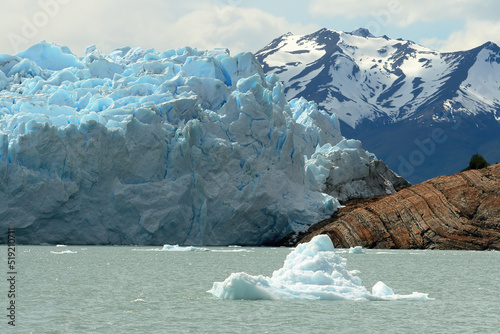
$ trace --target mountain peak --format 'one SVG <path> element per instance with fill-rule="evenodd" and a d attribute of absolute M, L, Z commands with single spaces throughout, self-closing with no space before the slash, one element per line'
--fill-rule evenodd
<path fill-rule="evenodd" d="M 375 36 L 371 34 L 369 30 L 365 28 L 358 28 L 357 30 L 350 32 L 350 34 L 356 36 L 368 38 L 366 37 L 375 37 Z"/>
<path fill-rule="evenodd" d="M 492 51 L 496 52 L 500 52 L 500 48 L 496 43 L 489 41 L 487 42 L 480 47 L 485 48 Z"/>
<path fill-rule="evenodd" d="M 322 29 L 309 35 L 302 35 L 291 38 L 273 49 L 271 53 L 266 50 L 257 53 L 257 57 L 263 64 L 266 75 L 273 73 L 279 75 L 284 84 L 286 94 L 289 99 L 302 97 L 316 102 L 321 109 L 336 115 L 347 137 L 359 139 L 394 169 L 414 183 L 420 182 L 440 174 L 450 173 L 460 168 L 460 156 L 472 154 L 469 150 L 479 150 L 488 142 L 489 147 L 496 147 L 488 155 L 490 160 L 500 161 L 499 136 L 500 130 L 500 47 L 490 42 L 470 50 L 450 52 L 439 52 L 405 39 L 361 37 L 371 35 L 365 28 L 349 32 Z M 432 140 L 432 132 L 436 126 L 446 132 L 447 138 L 455 138 L 442 144 L 433 143 L 432 157 L 424 154 L 428 148 L 420 149 L 418 157 L 424 158 L 407 169 L 401 159 L 415 159 L 415 138 Z"/>

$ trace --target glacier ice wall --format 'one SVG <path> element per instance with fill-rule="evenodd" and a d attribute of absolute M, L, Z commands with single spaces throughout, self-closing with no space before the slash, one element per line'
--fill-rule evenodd
<path fill-rule="evenodd" d="M 306 177 L 311 188 L 323 192 L 335 197 L 340 201 L 347 201 L 354 198 L 365 198 L 378 195 L 395 193 L 397 188 L 411 186 L 403 177 L 398 175 L 388 168 L 383 161 L 377 160 L 376 156 L 363 150 L 360 140 L 344 139 L 335 145 L 326 144 L 322 146 L 318 146 L 313 154 L 306 162 Z"/>
<path fill-rule="evenodd" d="M 17 240 L 22 243 L 111 244 L 181 244 L 185 245 L 272 244 L 288 233 L 306 229 L 313 223 L 330 216 L 339 206 L 337 199 L 322 192 L 320 168 L 311 171 L 309 159 L 319 150 L 343 150 L 335 146 L 343 141 L 337 119 L 318 110 L 315 104 L 302 99 L 286 102 L 283 86 L 275 75 L 265 77 L 261 67 L 250 52 L 231 56 L 226 49 L 200 51 L 188 47 L 162 52 L 126 47 L 104 55 L 94 47 L 88 47 L 83 58 L 75 57 L 68 48 L 42 42 L 16 55 L 0 55 L 0 222 L 3 227 L 15 227 Z M 3 233 L 0 242 L 6 242 Z"/>

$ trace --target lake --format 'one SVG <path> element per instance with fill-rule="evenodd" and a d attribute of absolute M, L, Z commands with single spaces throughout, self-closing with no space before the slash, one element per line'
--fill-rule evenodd
<path fill-rule="evenodd" d="M 16 246 L 15 305 L 15 327 L 8 325 L 9 289 L 7 261 L 7 246 L 1 246 L 3 273 L 0 286 L 4 313 L 0 327 L 0 333 L 343 333 L 499 333 L 500 323 L 500 252 L 393 250 L 367 250 L 362 254 L 351 254 L 343 249 L 335 250 L 347 259 L 348 270 L 356 270 L 368 290 L 378 281 L 383 281 L 398 294 L 409 294 L 415 291 L 426 293 L 434 300 L 426 301 L 276 301 L 216 300 L 207 292 L 215 281 L 222 281 L 232 273 L 244 271 L 249 274 L 270 276 L 275 269 L 280 269 L 291 248 L 268 248 L 210 247 L 208 252 L 184 252 L 158 251 L 162 247 L 42 246 Z"/>

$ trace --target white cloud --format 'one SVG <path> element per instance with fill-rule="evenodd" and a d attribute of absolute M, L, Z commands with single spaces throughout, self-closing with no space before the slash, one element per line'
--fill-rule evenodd
<path fill-rule="evenodd" d="M 9 0 L 0 14 L 0 29 L 5 32 L 0 41 L 0 53 L 12 53 L 25 49 L 31 45 L 43 40 L 69 46 L 74 53 L 81 55 L 86 46 L 96 44 L 98 48 L 105 52 L 127 45 L 166 50 L 187 45 L 201 49 L 210 49 L 216 47 L 228 47 L 233 53 L 243 51 L 256 51 L 264 46 L 274 38 L 289 31 L 296 33 L 307 33 L 321 28 L 314 24 L 305 25 L 288 22 L 284 17 L 277 17 L 258 9 L 238 7 L 239 0 L 214 0 L 210 2 L 199 0 L 182 1 L 166 0 L 123 0 L 119 1 L 109 0 Z M 52 11 L 47 9 L 47 4 L 51 4 Z M 47 20 L 36 21 L 45 17 Z"/>
<path fill-rule="evenodd" d="M 69 46 L 74 53 L 82 55 L 86 46 L 94 44 L 105 53 L 125 45 L 152 48 L 162 51 L 187 45 L 201 49 L 211 49 L 215 47 L 228 47 L 234 54 L 241 51 L 257 51 L 275 38 L 289 31 L 298 34 L 312 33 L 322 27 L 315 22 L 330 22 L 335 25 L 335 17 L 357 21 L 350 25 L 367 27 L 376 35 L 385 33 L 386 28 L 415 30 L 423 25 L 431 32 L 433 23 L 441 22 L 435 38 L 420 39 L 419 43 L 442 50 L 466 49 L 477 46 L 489 40 L 500 43 L 497 17 L 500 10 L 500 1 L 494 0 L 420 0 L 311 0 L 309 10 L 312 14 L 309 24 L 306 20 L 296 23 L 285 17 L 303 10 L 304 3 L 297 4 L 290 0 L 280 13 L 275 7 L 274 14 L 269 13 L 267 3 L 260 1 L 260 9 L 252 8 L 241 0 L 192 0 L 186 1 L 166 0 L 46 0 L 4 0 L 0 16 L 0 28 L 3 33 L 0 39 L 0 53 L 15 53 L 43 40 Z M 447 27 L 446 33 L 441 30 L 446 24 L 447 20 L 455 20 L 456 28 Z M 308 16 L 304 11 L 303 18 Z"/>
<path fill-rule="evenodd" d="M 415 31 L 417 35 L 419 27 L 428 32 L 435 26 L 435 37 L 420 38 L 419 43 L 428 47 L 442 51 L 453 51 L 471 49 L 489 41 L 500 43 L 500 23 L 498 23 L 498 13 L 500 13 L 500 1 L 494 0 L 423 0 L 419 1 L 409 0 L 311 0 L 309 11 L 315 17 L 328 17 L 332 19 L 336 17 L 346 17 L 352 20 L 356 20 L 358 25 L 367 28 L 375 35 L 380 35 L 388 30 L 405 28 L 407 33 Z"/>
<path fill-rule="evenodd" d="M 237 52 L 245 50 L 252 51 L 256 51 L 263 47 L 273 39 L 287 32 L 292 31 L 297 34 L 310 32 L 319 29 L 317 25 L 311 24 L 306 26 L 298 24 L 291 24 L 285 18 L 277 17 L 258 9 L 229 6 L 222 8 L 208 8 L 197 10 L 179 19 L 175 24 L 176 31 L 180 31 L 180 35 L 176 36 L 179 42 L 188 42 L 192 45 L 196 45 L 202 48 L 225 47 L 230 47 L 233 51 Z M 190 28 L 186 31 L 181 30 L 186 27 Z"/>
<path fill-rule="evenodd" d="M 420 44 L 442 51 L 456 51 L 472 49 L 483 44 L 488 41 L 491 41 L 499 44 L 500 40 L 500 22 L 497 22 L 485 20 L 467 20 L 466 24 L 463 30 L 453 32 L 446 40 L 442 40 L 435 38 L 421 40 Z"/>
<path fill-rule="evenodd" d="M 401 26 L 406 26 L 418 22 L 431 22 L 446 19 L 476 18 L 489 19 L 498 19 L 498 14 L 500 11 L 500 2 L 495 0 L 422 0 L 418 1 L 410 0 L 338 0 L 312 0 L 309 9 L 310 13 L 316 16 L 324 16 L 329 17 L 344 16 L 351 19 L 356 18 L 365 18 L 368 20 L 379 19 L 384 21 L 388 25 Z"/>

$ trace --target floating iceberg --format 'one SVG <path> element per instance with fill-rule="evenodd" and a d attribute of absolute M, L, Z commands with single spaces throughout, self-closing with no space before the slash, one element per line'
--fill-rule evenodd
<path fill-rule="evenodd" d="M 372 163 L 357 141 L 343 139 L 337 118 L 320 111 L 315 104 L 302 99 L 286 101 L 283 87 L 276 75 L 266 76 L 252 53 L 241 53 L 232 57 L 226 49 L 199 51 L 188 47 L 163 52 L 126 47 L 105 55 L 94 47 L 88 47 L 83 58 L 75 57 L 68 48 L 42 42 L 16 55 L 0 55 L 0 227 L 16 227 L 18 243 L 110 244 L 251 245 L 273 244 L 289 233 L 303 231 L 312 224 L 330 216 L 339 206 L 337 198 L 324 192 L 338 175 L 343 186 L 334 191 L 361 193 L 359 184 L 349 188 L 349 180 L 355 180 L 367 173 L 366 164 Z M 0 242 L 7 242 L 3 232 Z"/>
<path fill-rule="evenodd" d="M 359 254 L 360 253 L 364 253 L 364 251 L 362 247 L 363 246 L 357 246 L 353 247 L 350 247 L 348 252 L 351 253 Z"/>
<path fill-rule="evenodd" d="M 249 275 L 245 273 L 233 273 L 223 282 L 215 282 L 209 291 L 215 298 L 236 300 L 237 299 L 256 300 L 260 299 L 271 300 L 318 299 L 327 300 L 373 300 L 377 301 L 388 300 L 428 300 L 428 294 L 414 292 L 409 295 L 399 295 L 394 293 L 392 289 L 381 282 L 375 284 L 371 293 L 363 286 L 361 280 L 351 272 L 346 269 L 346 260 L 335 253 L 333 245 L 329 237 L 325 235 L 320 235 L 315 237 L 308 243 L 298 245 L 287 257 L 282 268 L 274 272 L 271 277 Z"/>
<path fill-rule="evenodd" d="M 65 250 L 64 251 L 58 252 L 54 251 L 50 251 L 50 253 L 55 254 L 76 254 L 77 252 L 78 251 Z"/>
<path fill-rule="evenodd" d="M 169 245 L 165 245 L 161 248 L 153 248 L 145 249 L 141 248 L 137 249 L 132 249 L 132 251 L 147 251 L 147 252 L 151 251 L 156 252 L 156 251 L 179 252 L 209 252 L 232 253 L 241 253 L 254 252 L 251 250 L 245 249 L 239 248 L 241 249 L 211 249 L 200 247 L 189 246 Z"/>
<path fill-rule="evenodd" d="M 178 245 L 164 245 L 161 251 L 181 252 L 201 252 L 210 251 L 209 249 L 205 248 L 189 246 L 182 247 Z"/>
<path fill-rule="evenodd" d="M 245 249 L 241 248 L 239 249 L 215 249 L 211 250 L 212 252 L 227 253 L 249 253 L 253 252 L 253 250 Z"/>

